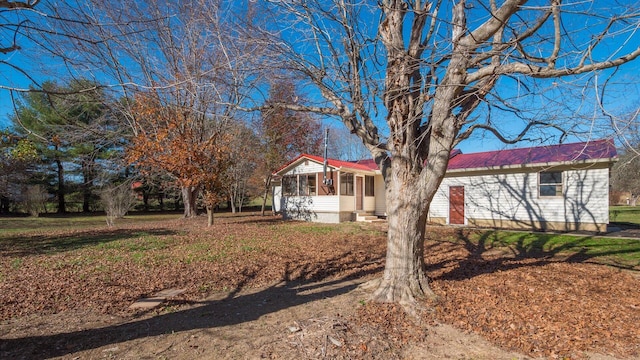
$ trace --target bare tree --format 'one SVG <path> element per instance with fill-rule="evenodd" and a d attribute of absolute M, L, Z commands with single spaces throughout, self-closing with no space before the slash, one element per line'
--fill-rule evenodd
<path fill-rule="evenodd" d="M 120 184 L 110 184 L 104 187 L 100 192 L 100 199 L 106 215 L 107 226 L 112 227 L 114 224 L 116 219 L 120 219 L 124 217 L 130 209 L 133 204 L 134 196 L 131 186 L 131 182 L 124 182 Z"/>
<path fill-rule="evenodd" d="M 292 79 L 279 79 L 273 82 L 269 90 L 269 97 L 266 102 L 257 125 L 260 138 L 262 142 L 261 151 L 263 157 L 258 169 L 263 181 L 263 198 L 261 210 L 261 216 L 265 215 L 266 202 L 272 188 L 273 173 L 286 162 L 291 160 L 300 153 L 320 153 L 322 141 L 322 133 L 320 125 L 316 118 L 300 112 L 292 111 L 289 107 L 296 107 L 302 97 Z"/>
<path fill-rule="evenodd" d="M 563 86 L 566 79 L 587 86 L 590 75 L 602 70 L 618 67 L 637 58 L 640 52 L 637 32 L 639 15 L 637 9 L 611 2 L 580 2 L 508 0 L 474 1 L 421 1 L 381 0 L 376 5 L 356 0 L 322 0 L 292 1 L 283 0 L 270 2 L 279 19 L 274 26 L 265 28 L 265 32 L 273 35 L 274 48 L 284 57 L 283 63 L 322 95 L 322 102 L 288 107 L 295 110 L 313 111 L 339 118 L 368 148 L 384 175 L 389 226 L 385 272 L 373 296 L 374 300 L 412 304 L 417 297 L 433 296 L 424 269 L 424 234 L 429 206 L 445 174 L 450 153 L 454 146 L 478 131 L 487 132 L 507 143 L 515 143 L 539 128 L 554 128 L 561 132 L 575 124 L 566 121 L 561 125 L 540 117 L 546 104 L 537 104 L 541 111 L 531 112 L 522 108 L 524 96 Z M 571 104 L 571 99 L 554 100 L 558 105 Z M 515 125 L 521 130 L 504 132 Z"/>
<path fill-rule="evenodd" d="M 238 120 L 237 104 L 244 101 L 246 91 L 239 90 L 251 87 L 259 80 L 258 69 L 250 64 L 259 56 L 261 45 L 242 35 L 246 29 L 235 26 L 238 16 L 251 14 L 232 3 L 218 0 L 206 0 L 193 2 L 160 0 L 138 3 L 122 2 L 110 3 L 94 0 L 85 0 L 81 6 L 56 7 L 55 11 L 60 17 L 80 19 L 78 23 L 63 23 L 64 33 L 75 32 L 85 39 L 95 40 L 80 43 L 50 42 L 49 46 L 56 47 L 58 52 L 72 51 L 79 56 L 68 61 L 75 68 L 84 68 L 99 76 L 109 78 L 126 101 L 122 101 L 120 111 L 124 113 L 134 137 L 155 136 L 165 131 L 171 132 L 170 137 L 189 133 L 195 143 L 206 144 L 230 123 Z M 165 129 L 151 126 L 155 123 L 136 111 L 142 108 L 134 100 L 139 93 L 152 94 L 157 108 L 170 109 L 182 120 L 166 119 L 174 127 Z M 184 179 L 174 179 L 184 185 L 182 191 L 186 217 L 196 216 L 196 201 L 202 188 L 197 182 Z"/>
<path fill-rule="evenodd" d="M 32 217 L 38 217 L 46 208 L 46 202 L 48 194 L 45 188 L 40 184 L 36 184 L 34 185 L 27 185 L 23 187 L 22 196 L 22 202 L 25 209 Z"/>
<path fill-rule="evenodd" d="M 260 143 L 258 138 L 251 128 L 241 122 L 233 126 L 232 133 L 232 140 L 229 146 L 230 154 L 230 164 L 225 175 L 225 182 L 228 196 L 231 207 L 232 213 L 241 212 L 243 204 L 247 195 L 258 195 L 257 191 L 253 187 L 250 179 L 255 172 L 260 158 Z"/>
<path fill-rule="evenodd" d="M 621 116 L 616 116 L 609 114 L 615 132 L 623 147 L 622 153 L 619 158 L 618 162 L 613 166 L 611 180 L 612 189 L 618 191 L 629 192 L 630 196 L 629 201 L 631 206 L 636 206 L 640 195 L 640 157 L 640 108 Z"/>
<path fill-rule="evenodd" d="M 350 161 L 366 159 L 371 155 L 369 151 L 357 137 L 352 136 L 348 130 L 343 126 L 339 127 L 330 127 L 328 139 L 328 157 L 337 159 Z"/>

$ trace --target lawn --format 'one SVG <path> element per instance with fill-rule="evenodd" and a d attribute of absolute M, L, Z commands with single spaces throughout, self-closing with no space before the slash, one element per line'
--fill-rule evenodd
<path fill-rule="evenodd" d="M 220 292 L 239 292 L 271 286 L 275 283 L 303 283 L 379 277 L 384 267 L 387 229 L 381 224 L 346 223 L 335 225 L 283 221 L 276 217 L 225 214 L 217 217 L 214 227 L 205 227 L 206 219 L 184 220 L 178 214 L 128 216 L 109 229 L 102 217 L 85 217 L 0 219 L 0 320 L 8 334 L 17 329 L 31 329 L 33 320 L 47 315 L 47 326 L 53 329 L 65 327 L 63 313 L 71 317 L 85 316 L 87 312 L 136 319 L 141 313 L 129 309 L 129 305 L 138 299 L 167 288 L 180 288 L 186 291 L 168 305 L 155 311 L 157 315 L 187 311 L 189 306 Z M 640 355 L 640 329 L 632 325 L 640 322 L 640 241 L 518 232 L 481 231 L 444 227 L 429 227 L 425 244 L 425 263 L 432 287 L 441 300 L 424 305 L 435 310 L 425 314 L 425 324 L 445 323 L 482 336 L 498 346 L 533 356 L 579 356 L 589 351 L 625 357 Z M 405 339 L 377 346 L 401 348 L 419 343 L 423 329 L 418 325 L 395 326 L 394 313 L 381 305 L 369 304 L 362 298 L 361 304 L 344 310 L 348 327 L 363 326 L 373 329 L 385 329 L 388 339 Z M 68 354 L 57 336 L 49 346 L 60 350 L 56 354 Z M 377 345 L 368 342 L 364 348 L 374 353 Z M 15 350 L 28 345 L 29 338 L 24 343 L 16 342 Z M 346 357 L 368 357 L 346 352 Z M 257 311 L 263 303 L 252 305 Z M 0 337 L 0 357 L 3 350 Z"/>
<path fill-rule="evenodd" d="M 633 268 L 640 269 L 640 239 L 625 239 L 588 236 L 579 236 L 563 234 L 511 232 L 507 231 L 471 231 L 465 239 L 476 246 L 480 246 L 486 249 L 507 249 L 517 256 L 522 257 L 541 257 L 565 256 L 571 259 L 613 265 L 625 268 Z"/>
<path fill-rule="evenodd" d="M 609 211 L 610 217 L 610 222 L 616 223 L 620 223 L 633 224 L 640 226 L 640 206 L 632 207 L 634 206 L 611 206 Z"/>

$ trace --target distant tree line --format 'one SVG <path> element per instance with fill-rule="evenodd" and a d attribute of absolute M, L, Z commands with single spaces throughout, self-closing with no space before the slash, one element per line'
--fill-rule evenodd
<path fill-rule="evenodd" d="M 206 208 L 210 214 L 216 207 L 227 206 L 233 212 L 240 211 L 250 200 L 266 195 L 272 171 L 302 152 L 320 154 L 323 139 L 319 120 L 311 116 L 278 109 L 278 104 L 298 95 L 292 82 L 283 80 L 272 85 L 271 95 L 274 106 L 256 119 L 235 118 L 222 121 L 204 111 L 185 113 L 183 109 L 163 102 L 162 94 L 155 92 L 138 92 L 131 98 L 113 98 L 97 83 L 83 79 L 61 84 L 51 81 L 43 84 L 43 91 L 26 92 L 17 100 L 15 113 L 10 118 L 13 127 L 2 132 L 1 145 L 0 211 L 4 214 L 20 212 L 28 214 L 108 211 L 114 199 L 122 198 L 122 188 L 135 203 L 138 210 L 184 210 L 187 217 L 196 216 L 198 208 Z"/>

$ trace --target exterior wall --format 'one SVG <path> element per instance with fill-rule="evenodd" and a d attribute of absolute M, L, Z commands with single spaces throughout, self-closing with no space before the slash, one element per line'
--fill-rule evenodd
<path fill-rule="evenodd" d="M 288 212 L 284 211 L 283 213 L 283 219 L 299 220 L 306 221 L 318 222 L 323 223 L 337 223 L 344 222 L 353 221 L 353 212 L 313 212 L 310 217 L 302 213 Z"/>
<path fill-rule="evenodd" d="M 277 213 L 281 212 L 282 208 L 281 209 L 282 191 L 282 186 L 279 184 L 273 186 L 272 199 L 272 206 L 273 212 Z"/>
<path fill-rule="evenodd" d="M 604 231 L 608 223 L 609 173 L 608 163 L 600 163 L 581 167 L 534 168 L 506 170 L 500 173 L 494 171 L 449 173 L 442 183 L 431 204 L 429 218 L 430 223 L 449 224 L 449 186 L 465 186 L 465 225 L 521 229 L 574 230 Z M 285 218 L 324 222 L 352 221 L 355 208 L 355 196 L 326 195 L 316 196 L 281 196 L 281 185 L 275 185 L 273 195 L 275 211 L 282 212 Z M 538 192 L 538 174 L 540 170 L 551 171 L 563 171 L 563 195 L 556 197 L 539 197 Z M 374 197 L 363 196 L 363 207 L 366 212 L 371 212 L 379 216 L 386 216 L 385 186 L 381 175 L 374 175 Z M 312 161 L 302 163 L 285 174 L 290 175 L 322 172 L 322 165 Z M 336 174 L 335 189 L 339 192 L 337 170 Z"/>
<path fill-rule="evenodd" d="M 279 196 L 278 201 L 277 210 L 283 214 L 283 218 L 288 219 L 294 219 L 319 222 L 330 222 L 351 221 L 351 212 L 346 212 L 344 215 L 343 212 L 337 211 L 340 200 L 340 196 Z"/>
<path fill-rule="evenodd" d="M 375 175 L 374 180 L 375 205 L 374 212 L 375 216 L 386 216 L 386 193 L 384 181 L 382 175 Z"/>
<path fill-rule="evenodd" d="M 355 210 L 355 196 L 350 196 L 340 195 L 339 198 L 339 210 L 342 212 L 354 212 Z"/>
<path fill-rule="evenodd" d="M 573 230 L 578 229 L 603 231 L 608 223 L 608 167 L 578 169 L 564 168 L 551 169 L 555 171 L 563 171 L 563 195 L 556 197 L 538 197 L 538 171 L 524 173 L 478 174 L 474 176 L 449 176 L 444 179 L 431 205 L 430 212 L 430 221 L 437 223 L 449 223 L 449 207 L 448 190 L 450 186 L 465 186 L 465 224 L 471 225 L 526 229 Z"/>
<path fill-rule="evenodd" d="M 276 211 L 282 213 L 284 219 L 289 219 L 329 223 L 337 223 L 353 220 L 353 212 L 355 208 L 355 196 L 326 195 L 308 196 L 288 196 L 282 195 L 282 184 L 274 186 L 273 200 Z M 314 174 L 319 174 L 317 185 L 318 191 L 321 186 L 323 168 L 323 164 L 319 164 L 313 161 L 303 161 L 297 166 L 288 171 L 283 175 Z M 338 172 L 333 170 L 335 190 L 339 191 L 338 177 Z"/>
<path fill-rule="evenodd" d="M 323 164 L 316 163 L 315 161 L 307 160 L 308 161 L 303 161 L 296 167 L 291 169 L 283 175 L 309 174 L 314 173 L 323 173 Z"/>
<path fill-rule="evenodd" d="M 376 197 L 366 196 L 363 199 L 363 210 L 368 213 L 375 213 Z"/>

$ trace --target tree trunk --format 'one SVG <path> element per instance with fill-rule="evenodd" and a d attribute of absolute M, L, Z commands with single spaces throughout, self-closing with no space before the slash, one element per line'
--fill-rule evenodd
<path fill-rule="evenodd" d="M 64 177 L 64 170 L 62 162 L 60 159 L 56 159 L 55 162 L 57 167 L 58 187 L 57 192 L 58 204 L 58 208 L 57 213 L 62 214 L 66 213 L 66 209 L 65 194 L 66 191 Z"/>
<path fill-rule="evenodd" d="M 271 186 L 272 176 L 268 175 L 264 181 L 264 191 L 262 204 L 261 211 L 261 216 L 265 216 L 266 204 L 267 199 L 270 189 L 271 191 Z M 276 214 L 274 212 L 274 207 L 272 203 L 272 214 Z"/>
<path fill-rule="evenodd" d="M 209 227 L 213 225 L 214 223 L 214 210 L 212 206 L 208 206 L 206 207 L 207 215 L 207 226 Z"/>
<path fill-rule="evenodd" d="M 242 184 L 239 191 L 238 192 L 237 198 L 238 204 L 237 203 L 238 211 L 238 212 L 242 213 L 243 202 L 244 204 L 245 192 L 245 184 L 244 182 L 240 183 Z"/>
<path fill-rule="evenodd" d="M 143 210 L 146 212 L 150 211 L 149 210 L 149 194 L 150 196 L 148 189 L 145 187 L 144 186 L 142 191 L 143 203 Z"/>
<path fill-rule="evenodd" d="M 265 189 L 265 191 L 263 195 L 262 203 L 261 208 L 261 216 L 265 216 L 265 212 L 266 204 L 268 193 L 268 189 Z"/>
<path fill-rule="evenodd" d="M 87 213 L 91 212 L 91 207 L 90 209 L 92 194 L 92 190 L 94 182 L 94 176 L 93 171 L 95 160 L 91 158 L 87 160 L 82 160 L 81 166 L 82 168 L 83 182 L 82 186 L 83 200 L 83 212 Z"/>
<path fill-rule="evenodd" d="M 395 302 L 403 304 L 412 304 L 418 298 L 435 296 L 428 284 L 428 280 L 425 272 L 423 259 L 427 212 L 428 207 L 420 194 L 424 194 L 420 185 L 419 174 L 409 168 L 410 164 L 392 160 L 391 170 L 388 175 L 393 178 L 386 181 L 386 199 L 389 228 L 385 270 L 382 280 L 373 295 L 373 300 L 383 302 Z"/>
<path fill-rule="evenodd" d="M 232 190 L 230 197 L 229 203 L 231 208 L 232 214 L 235 214 L 236 212 L 236 199 L 235 195 Z"/>
<path fill-rule="evenodd" d="M 184 205 L 184 218 L 191 218 L 197 216 L 197 210 L 196 203 L 198 192 L 198 188 L 192 187 L 182 187 L 182 197 Z"/>

